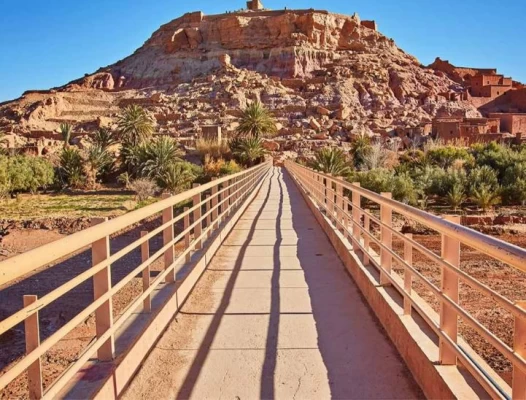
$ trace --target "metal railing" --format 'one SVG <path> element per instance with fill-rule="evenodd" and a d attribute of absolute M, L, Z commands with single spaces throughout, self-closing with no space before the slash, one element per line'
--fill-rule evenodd
<path fill-rule="evenodd" d="M 23 322 L 25 326 L 26 354 L 7 370 L 0 378 L 0 391 L 27 370 L 28 376 L 28 390 L 30 398 L 54 398 L 85 363 L 96 355 L 99 361 L 108 361 L 114 358 L 116 332 L 141 304 L 145 312 L 150 312 L 152 292 L 162 283 L 174 283 L 180 266 L 190 259 L 191 253 L 202 248 L 204 242 L 246 199 L 257 187 L 272 166 L 270 161 L 245 171 L 222 178 L 173 196 L 169 196 L 153 204 L 111 220 L 102 220 L 92 227 L 9 259 L 0 263 L 0 286 L 6 285 L 39 268 L 68 258 L 82 250 L 91 247 L 92 267 L 38 299 L 35 295 L 24 296 L 24 307 L 0 322 L 0 335 Z M 96 337 L 76 360 L 44 392 L 43 387 L 41 357 L 94 312 L 95 314 Z M 42 342 L 39 336 L 38 312 L 88 279 L 93 279 L 94 301 Z M 110 236 L 144 220 L 160 214 L 162 219 L 161 225 L 150 231 L 142 231 L 139 238 L 113 254 L 110 254 Z M 142 274 L 142 292 L 114 321 L 112 306 L 113 296 L 138 275 Z M 112 287 L 111 279 L 111 265 L 134 250 L 140 248 L 142 262 Z M 149 241 L 161 233 L 163 238 L 163 246 L 150 256 Z M 150 267 L 156 260 L 164 258 L 164 268 L 153 280 L 150 276 Z M 185 202 L 192 202 L 192 206 L 185 209 L 174 217 L 174 206 Z M 174 235 L 174 225 L 182 220 L 184 228 L 179 234 Z M 176 256 L 174 246 L 184 240 L 184 250 Z"/>
<path fill-rule="evenodd" d="M 353 251 L 362 251 L 364 264 L 373 264 L 380 271 L 380 284 L 393 286 L 403 296 L 404 314 L 410 315 L 413 308 L 439 337 L 439 362 L 444 365 L 456 365 L 458 359 L 493 398 L 509 398 L 510 389 L 498 387 L 487 371 L 483 371 L 458 343 L 458 324 L 459 318 L 506 357 L 514 367 L 511 394 L 514 399 L 526 399 L 526 301 L 513 302 L 460 269 L 460 244 L 465 245 L 521 271 L 526 271 L 526 250 L 460 225 L 460 217 L 448 216 L 442 218 L 393 200 L 390 193 L 378 194 L 362 188 L 359 183 L 350 183 L 341 178 L 315 171 L 288 160 L 284 165 L 302 189 L 352 245 Z M 459 281 L 495 301 L 499 306 L 514 316 L 513 348 L 505 343 L 469 313 L 459 302 Z M 393 228 L 393 212 L 419 223 L 439 233 L 442 237 L 442 250 L 440 256 L 414 240 L 411 234 L 404 234 Z M 413 249 L 440 267 L 441 277 L 440 287 L 413 267 Z M 439 320 L 430 307 L 423 307 L 413 288 L 413 280 L 417 280 L 438 299 L 440 306 Z M 380 206 L 379 218 L 362 207 L 362 197 Z M 393 235 L 404 242 L 403 257 L 396 253 L 392 245 Z M 403 268 L 403 279 L 393 271 L 393 261 Z M 376 237 L 371 230 L 371 222 L 380 227 L 380 238 Z M 379 257 L 371 247 L 371 242 L 380 250 Z"/>

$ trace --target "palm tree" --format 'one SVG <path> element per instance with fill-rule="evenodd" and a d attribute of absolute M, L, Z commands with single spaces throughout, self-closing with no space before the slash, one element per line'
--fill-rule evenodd
<path fill-rule="evenodd" d="M 263 137 L 272 136 L 277 132 L 276 123 L 274 118 L 268 109 L 265 108 L 263 104 L 258 101 L 255 101 L 247 106 L 242 113 L 239 126 L 236 130 L 237 134 L 241 136 L 248 136 Z"/>
<path fill-rule="evenodd" d="M 500 193 L 500 188 L 495 189 L 487 185 L 482 184 L 479 188 L 475 189 L 472 198 L 476 205 L 480 207 L 484 213 L 486 212 L 494 206 L 500 204 L 501 200 Z"/>
<path fill-rule="evenodd" d="M 92 138 L 95 145 L 95 146 L 100 147 L 100 148 L 105 150 L 112 145 L 116 143 L 116 138 L 114 133 L 110 130 L 106 128 L 101 128 L 97 131 L 96 131 Z"/>
<path fill-rule="evenodd" d="M 85 162 L 84 169 L 86 177 L 86 186 L 94 189 L 97 185 L 97 178 L 101 175 L 110 170 L 113 162 L 113 159 L 111 155 L 106 149 L 99 145 L 92 145 L 87 151 L 86 164 Z"/>
<path fill-rule="evenodd" d="M 122 111 L 118 118 L 118 129 L 121 137 L 125 142 L 137 145 L 143 143 L 153 135 L 154 127 L 153 120 L 143 108 L 137 105 L 130 105 Z"/>
<path fill-rule="evenodd" d="M 160 180 L 169 168 L 171 164 L 182 161 L 181 158 L 182 154 L 178 147 L 177 142 L 171 138 L 166 136 L 162 136 L 145 145 L 140 155 L 141 173 L 150 178 Z"/>
<path fill-rule="evenodd" d="M 355 167 L 358 168 L 362 166 L 366 161 L 366 157 L 371 151 L 371 142 L 369 137 L 364 133 L 363 133 L 354 137 L 351 143 L 351 152 Z"/>
<path fill-rule="evenodd" d="M 233 148 L 232 151 L 237 158 L 243 163 L 250 167 L 263 158 L 266 152 L 263 146 L 260 138 L 256 136 L 248 136 L 248 137 L 238 140 Z"/>
<path fill-rule="evenodd" d="M 452 208 L 455 212 L 460 207 L 463 202 L 465 202 L 466 198 L 465 192 L 463 188 L 460 184 L 454 184 L 449 191 L 446 196 L 446 199 L 448 203 Z"/>
<path fill-rule="evenodd" d="M 66 147 L 70 145 L 71 136 L 72 130 L 73 129 L 71 125 L 67 123 L 64 123 L 60 125 L 61 136 L 62 136 L 64 143 L 64 147 Z"/>
<path fill-rule="evenodd" d="M 324 148 L 315 153 L 315 159 L 309 164 L 313 169 L 336 176 L 343 176 L 353 172 L 346 153 L 340 149 L 336 148 Z"/>
<path fill-rule="evenodd" d="M 163 187 L 165 187 L 170 193 L 175 194 L 179 193 L 189 188 L 191 183 L 194 182 L 197 177 L 191 163 L 186 162 L 171 163 L 160 179 Z"/>

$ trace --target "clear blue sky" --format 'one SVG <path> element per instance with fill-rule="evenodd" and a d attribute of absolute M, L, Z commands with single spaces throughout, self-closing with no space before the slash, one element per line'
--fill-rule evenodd
<path fill-rule="evenodd" d="M 144 43 L 159 26 L 189 11 L 201 10 L 207 15 L 241 8 L 245 2 L 208 0 L 196 1 L 166 0 L 25 0 L 4 0 L 0 14 L 0 101 L 16 98 L 28 89 L 46 89 L 63 84 L 124 58 Z M 274 9 L 289 8 L 313 8 L 348 14 L 356 12 L 364 19 L 376 19 L 381 32 L 395 40 L 399 47 L 416 56 L 424 65 L 430 63 L 437 56 L 462 66 L 497 67 L 500 72 L 521 81 L 526 81 L 526 43 L 524 32 L 525 0 L 508 0 L 498 2 L 494 0 L 443 0 L 439 1 L 399 0 L 263 0 L 266 7 Z"/>

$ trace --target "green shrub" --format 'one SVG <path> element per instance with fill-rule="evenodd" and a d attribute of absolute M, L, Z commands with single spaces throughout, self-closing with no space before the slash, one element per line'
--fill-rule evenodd
<path fill-rule="evenodd" d="M 463 169 L 456 169 L 450 168 L 446 170 L 438 168 L 434 168 L 431 177 L 431 185 L 428 190 L 429 195 L 436 195 L 440 197 L 445 198 L 450 191 L 452 190 L 453 186 L 457 185 L 463 188 L 467 188 L 467 172 Z"/>
<path fill-rule="evenodd" d="M 446 198 L 447 203 L 452 207 L 452 209 L 456 211 L 466 200 L 468 198 L 466 197 L 464 187 L 457 183 L 455 183 L 451 188 L 449 192 L 447 193 Z"/>
<path fill-rule="evenodd" d="M 173 164 L 181 161 L 182 152 L 179 150 L 177 142 L 171 138 L 166 136 L 162 136 L 141 146 L 138 151 L 138 166 L 141 175 L 158 181 L 159 182 Z"/>
<path fill-rule="evenodd" d="M 78 149 L 71 147 L 65 147 L 62 151 L 59 162 L 60 164 L 60 174 L 64 183 L 74 188 L 78 188 L 84 185 L 85 181 L 84 166 L 84 161 Z"/>
<path fill-rule="evenodd" d="M 470 171 L 468 176 L 469 188 L 469 192 L 472 196 L 476 190 L 483 186 L 487 187 L 494 190 L 499 186 L 497 172 L 487 165 L 486 165 L 476 167 Z"/>
<path fill-rule="evenodd" d="M 405 173 L 394 176 L 393 183 L 392 194 L 393 198 L 399 201 L 407 204 L 416 205 L 418 202 L 418 191 L 416 187 L 414 182 L 411 177 L 408 173 Z"/>
<path fill-rule="evenodd" d="M 452 167 L 456 160 L 461 160 L 465 167 L 469 167 L 473 165 L 475 161 L 473 155 L 466 149 L 453 146 L 442 146 L 440 147 L 436 147 L 428 150 L 425 156 L 427 162 L 445 169 Z"/>
<path fill-rule="evenodd" d="M 54 168 L 50 162 L 42 158 L 19 155 L 12 156 L 0 155 L 0 197 L 4 197 L 15 192 L 26 191 L 35 192 L 40 188 L 44 188 L 52 184 L 54 180 Z"/>
<path fill-rule="evenodd" d="M 255 136 L 247 136 L 247 137 L 235 140 L 230 142 L 230 147 L 235 158 L 243 164 L 250 167 L 260 162 L 264 159 L 266 152 L 263 146 L 262 141 L 259 137 Z"/>
<path fill-rule="evenodd" d="M 507 145 L 494 142 L 489 142 L 491 143 L 472 145 L 471 152 L 476 161 L 476 165 L 481 166 L 488 166 L 497 172 L 499 179 L 503 179 L 506 171 L 509 167 L 522 162 L 526 162 L 526 151 L 518 149 L 514 149 Z"/>
<path fill-rule="evenodd" d="M 517 204 L 526 205 L 526 162 L 521 162 L 507 168 L 504 174 L 503 183 L 503 191 L 502 189 L 503 199 L 506 204 Z"/>
<path fill-rule="evenodd" d="M 229 175 L 241 172 L 243 169 L 236 161 L 232 160 L 226 162 L 222 165 L 220 169 L 220 173 L 222 176 L 225 175 Z"/>
<path fill-rule="evenodd" d="M 171 163 L 159 180 L 160 186 L 167 189 L 170 193 L 176 194 L 184 191 L 190 188 L 191 185 L 199 175 L 198 171 L 193 164 L 186 162 Z"/>
<path fill-rule="evenodd" d="M 377 193 L 386 192 L 392 192 L 394 185 L 394 172 L 386 169 L 377 169 L 363 172 L 359 172 L 356 176 L 357 181 L 360 182 L 361 186 L 366 189 Z"/>
<path fill-rule="evenodd" d="M 343 150 L 336 148 L 331 148 L 327 147 L 319 150 L 315 153 L 315 159 L 309 164 L 313 169 L 336 176 L 348 176 L 352 171 L 348 156 Z"/>
<path fill-rule="evenodd" d="M 481 208 L 483 212 L 486 212 L 494 206 L 500 204 L 501 200 L 500 193 L 500 188 L 492 188 L 486 185 L 482 185 L 475 190 L 471 198 L 479 208 Z"/>

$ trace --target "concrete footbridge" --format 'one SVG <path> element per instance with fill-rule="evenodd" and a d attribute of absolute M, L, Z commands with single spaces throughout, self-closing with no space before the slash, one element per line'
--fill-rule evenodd
<path fill-rule="evenodd" d="M 466 247 L 526 272 L 526 250 L 462 226 L 457 216 L 442 218 L 392 200 L 389 192 L 379 195 L 340 178 L 317 172 L 288 160 L 282 167 L 268 162 L 181 193 L 111 220 L 102 220 L 87 229 L 0 263 L 0 289 L 5 290 L 36 270 L 59 267 L 61 262 L 86 253 L 90 264 L 40 297 L 28 292 L 18 310 L 0 321 L 0 335 L 18 329 L 24 332 L 25 351 L 0 373 L 1 397 L 55 398 L 194 399 L 295 399 L 526 398 L 526 303 L 512 301 L 463 271 L 459 258 Z M 513 343 L 506 342 L 467 311 L 458 296 L 465 284 L 511 315 Z M 88 282 L 93 293 L 91 301 L 42 337 L 39 313 Z M 512 379 L 504 379 L 459 334 L 460 323 L 470 327 L 485 341 L 499 351 L 512 366 Z M 56 374 L 49 373 L 49 353 L 81 331 L 91 333 L 92 339 Z M 434 251 L 392 226 L 397 217 L 425 226 L 441 235 L 442 251 Z M 412 264 L 417 254 L 441 269 L 437 281 L 428 278 Z M 115 246 L 115 235 L 132 230 L 134 237 L 125 245 Z M 430 291 L 437 301 L 431 303 L 416 292 L 416 286 Z M 125 296 L 127 305 L 116 307 Z M 21 395 L 14 387 L 25 389 Z"/>

